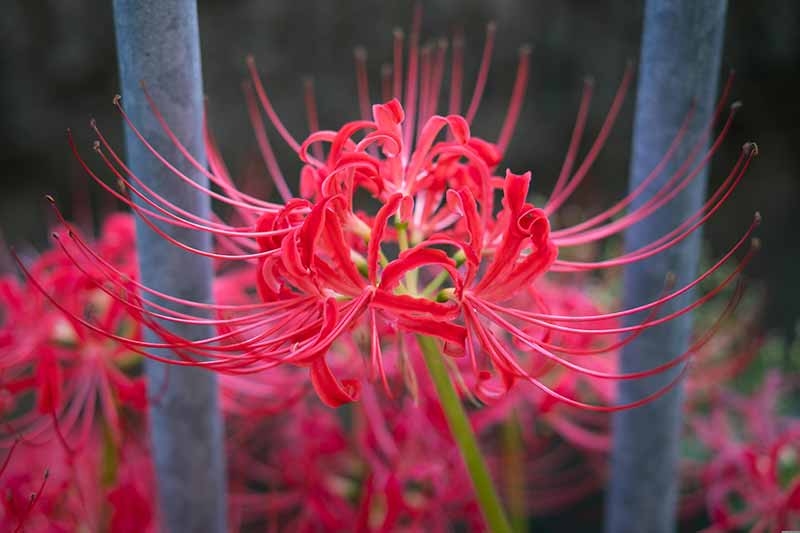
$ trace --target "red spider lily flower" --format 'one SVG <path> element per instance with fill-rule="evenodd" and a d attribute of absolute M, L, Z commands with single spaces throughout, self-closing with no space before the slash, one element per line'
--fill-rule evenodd
<path fill-rule="evenodd" d="M 0 515 L 0 523 L 4 523 L 8 531 L 15 527 L 14 531 L 20 531 L 27 526 L 35 508 L 43 493 L 49 477 L 49 470 L 44 471 L 41 482 L 36 491 L 27 493 L 28 497 L 24 498 L 19 489 L 30 481 L 29 472 L 27 476 L 16 473 L 9 466 L 21 441 L 15 441 L 7 451 L 0 467 L 0 477 L 3 481 L 4 493 L 2 511 Z M 4 477 L 6 470 L 10 470 L 10 474 Z"/>
<path fill-rule="evenodd" d="M 7 531 L 75 531 L 79 530 L 154 531 L 151 499 L 153 480 L 148 457 L 139 443 L 147 399 L 143 378 L 138 375 L 139 356 L 82 326 L 73 316 L 88 317 L 107 328 L 136 339 L 141 335 L 140 327 L 118 300 L 99 288 L 91 279 L 105 276 L 99 266 L 81 268 L 71 257 L 82 253 L 71 241 L 58 241 L 62 249 L 46 251 L 34 260 L 30 268 L 34 275 L 26 285 L 9 275 L 0 282 L 3 342 L 0 352 L 0 389 L 7 400 L 0 417 L 3 426 L 0 447 L 9 447 L 1 474 L 4 489 L 0 522 Z M 103 222 L 100 236 L 93 244 L 109 264 L 135 278 L 134 231 L 132 216 L 114 213 Z M 55 312 L 41 290 L 47 290 L 69 314 Z"/>
<path fill-rule="evenodd" d="M 800 419 L 778 414 L 777 403 L 786 390 L 786 385 L 774 371 L 767 376 L 759 391 L 749 397 L 728 392 L 717 395 L 709 413 L 704 416 L 699 413 L 694 414 L 692 420 L 693 434 L 710 455 L 708 464 L 690 471 L 704 489 L 705 499 L 712 524 L 706 531 L 711 532 L 736 531 L 743 529 L 751 531 L 776 531 L 800 528 L 800 451 L 797 444 L 800 440 Z"/>
<path fill-rule="evenodd" d="M 477 431 L 484 439 L 495 439 L 485 449 L 506 449 L 505 431 L 509 424 L 517 425 L 528 472 L 524 502 L 530 502 L 528 512 L 538 515 L 554 513 L 600 491 L 606 478 L 611 442 L 611 425 L 608 413 L 570 408 L 534 387 L 519 387 L 470 414 Z M 695 406 L 713 390 L 719 390 L 723 380 L 740 370 L 754 356 L 751 347 L 720 357 L 717 350 L 738 348 L 740 338 L 733 342 L 732 335 L 747 336 L 752 328 L 741 329 L 740 321 L 728 321 L 742 298 L 743 286 L 738 284 L 725 306 L 714 310 L 697 328 L 697 334 L 683 357 L 695 353 L 698 362 L 687 376 L 688 405 Z M 543 282 L 516 296 L 512 303 L 522 308 L 527 297 L 530 310 L 547 305 L 546 313 L 577 316 L 600 314 L 598 302 L 609 300 L 609 286 L 615 284 L 613 277 L 605 277 L 600 288 L 587 283 L 555 284 Z M 579 399 L 583 402 L 614 404 L 617 381 L 595 380 L 584 374 L 567 371 L 540 357 L 536 362 L 537 377 L 558 393 Z M 530 327 L 526 332 L 542 341 L 557 344 L 576 353 L 592 353 L 599 348 L 608 352 L 604 357 L 591 356 L 584 364 L 593 370 L 610 373 L 617 371 L 617 351 L 591 333 L 551 332 L 543 328 Z M 513 354 L 521 360 L 531 357 L 532 350 L 523 343 L 512 343 Z M 615 328 L 618 321 L 609 317 L 596 327 Z M 499 480 L 512 475 L 501 469 Z M 576 327 L 584 328 L 587 324 L 574 323 Z"/>
<path fill-rule="evenodd" d="M 416 404 L 411 398 L 405 398 L 403 402 L 382 402 L 373 386 L 365 386 L 362 403 L 363 423 L 357 426 L 357 449 L 369 467 L 360 504 L 359 518 L 369 531 L 449 531 L 454 523 L 462 523 L 467 531 L 483 531 L 485 527 L 473 494 L 463 490 L 469 479 L 451 436 L 443 414 L 434 394 L 432 385 L 426 378 L 420 385 L 421 396 Z"/>
<path fill-rule="evenodd" d="M 485 530 L 473 495 L 461 488 L 469 481 L 430 381 L 425 372 L 411 333 L 382 327 L 379 333 L 386 345 L 382 355 L 389 385 L 405 379 L 416 393 L 393 401 L 386 401 L 372 384 L 363 387 L 359 405 L 345 416 L 348 422 L 302 399 L 259 422 L 249 414 L 228 418 L 232 448 L 238 452 L 231 458 L 234 514 L 243 524 L 262 524 L 278 528 L 314 528 L 324 531 L 349 528 L 367 531 L 448 531 L 453 521 L 467 524 L 470 531 Z M 585 437 L 593 420 L 581 420 L 578 414 L 598 415 L 563 409 L 535 389 L 519 388 L 486 409 L 471 411 L 470 418 L 486 449 L 500 450 L 496 443 L 498 422 L 510 405 L 524 415 L 524 448 L 543 452 L 525 459 L 524 470 L 535 473 L 525 485 L 525 494 L 539 498 L 531 512 L 547 514 L 575 502 L 597 489 L 603 478 L 604 454 L 592 449 L 593 441 Z M 364 380 L 370 371 L 359 355 L 370 341 L 369 327 L 360 325 L 336 339 L 328 355 L 332 370 L 360 368 Z M 588 312 L 595 309 L 583 291 L 548 289 L 554 303 L 550 311 L 559 312 L 568 308 Z M 540 417 L 566 421 L 563 439 L 551 431 L 541 432 Z M 498 478 L 502 479 L 502 456 L 490 455 L 487 460 Z M 593 343 L 595 339 L 563 334 L 575 347 Z M 463 358 L 452 361 L 462 363 L 464 376 L 469 377 L 469 363 Z M 269 372 L 262 377 L 266 384 L 275 375 L 279 384 L 282 376 Z M 580 398 L 596 400 L 595 394 L 583 395 L 579 386 Z M 265 394 L 264 401 L 268 406 L 277 400 Z M 297 465 L 293 472 L 280 467 L 284 464 Z M 559 433 L 561 427 L 555 421 L 550 425 Z M 288 447 L 279 443 L 287 440 L 296 444 Z M 263 491 L 253 489 L 258 486 L 269 487 Z M 281 397 L 277 388 L 271 394 Z"/>
<path fill-rule="evenodd" d="M 745 299 L 743 283 L 738 283 L 732 298 L 718 314 L 716 319 L 700 336 L 698 361 L 689 374 L 686 385 L 686 408 L 690 411 L 697 408 L 702 409 L 708 401 L 725 389 L 727 384 L 745 371 L 750 363 L 754 361 L 765 344 L 765 336 L 759 332 L 757 327 L 763 306 L 763 294 L 757 293 L 749 300 Z M 735 308 L 743 306 L 743 311 L 737 314 L 736 320 L 729 320 Z"/>
<path fill-rule="evenodd" d="M 133 433 L 127 435 L 126 443 L 111 456 L 104 447 L 107 443 L 100 431 L 94 431 L 79 454 L 71 454 L 56 439 L 42 445 L 33 446 L 23 441 L 7 456 L 8 462 L 2 477 L 3 497 L 0 503 L 0 525 L 3 531 L 60 532 L 85 530 L 94 531 L 155 531 L 152 495 L 154 480 L 149 458 Z M 124 497 L 124 506 L 119 504 Z"/>
<path fill-rule="evenodd" d="M 281 413 L 264 418 L 254 425 L 254 418 L 229 418 L 231 443 L 238 452 L 231 457 L 231 501 L 234 516 L 244 525 L 262 524 L 279 530 L 306 531 L 449 531 L 453 522 L 465 523 L 471 531 L 485 531 L 473 493 L 462 490 L 469 478 L 449 434 L 443 413 L 436 403 L 431 383 L 423 383 L 425 393 L 418 405 L 409 397 L 400 402 L 385 402 L 371 385 L 366 385 L 359 405 L 345 419 L 315 403 L 300 400 Z"/>
<path fill-rule="evenodd" d="M 301 401 L 278 415 L 262 418 L 230 418 L 227 423 L 231 443 L 237 451 L 229 457 L 230 502 L 233 527 L 250 525 L 265 524 L 274 530 L 309 531 L 344 531 L 356 522 L 354 500 L 359 486 L 355 478 L 359 475 L 360 461 L 347 444 L 347 437 L 335 413 Z"/>
<path fill-rule="evenodd" d="M 575 448 L 596 452 L 607 452 L 610 448 L 609 419 L 605 414 L 581 410 L 565 409 L 563 403 L 537 388 L 519 388 L 497 397 L 480 397 L 489 406 L 473 416 L 480 426 L 495 425 L 504 421 L 512 411 L 530 413 L 536 424 L 544 424 Z M 527 344 L 517 341 L 512 343 L 513 354 L 520 360 L 528 360 L 532 371 L 552 389 L 560 394 L 611 405 L 616 397 L 616 381 L 596 380 L 584 374 L 569 371 L 542 357 Z M 525 293 L 518 294 L 513 301 L 516 306 L 537 309 L 544 305 L 546 312 L 562 315 L 590 316 L 599 314 L 598 306 L 590 296 L 594 289 L 588 284 L 563 284 L 539 283 L 535 290 L 530 286 Z M 585 364 L 594 371 L 612 373 L 617 370 L 617 351 L 590 333 L 552 332 L 538 326 L 527 326 L 524 331 L 529 336 L 573 351 L 595 353 L 598 349 L 608 353 L 602 357 L 590 356 Z M 610 318 L 599 323 L 600 327 L 612 329 L 618 326 L 618 321 Z M 576 323 L 580 328 L 589 324 Z"/>
<path fill-rule="evenodd" d="M 71 316 L 90 317 L 105 328 L 135 337 L 139 336 L 139 327 L 119 301 L 98 289 L 88 276 L 102 276 L 101 271 L 80 270 L 68 257 L 79 252 L 63 243 L 62 249 L 44 252 L 30 267 L 37 282 L 23 285 L 10 276 L 2 280 L 5 342 L 0 351 L 1 365 L 0 388 L 11 400 L 0 415 L 3 426 L 0 446 L 6 446 L 19 437 L 32 445 L 57 437 L 66 446 L 79 448 L 88 438 L 99 412 L 116 440 L 121 438 L 120 412 L 124 406 L 142 411 L 146 404 L 144 381 L 131 373 L 139 356 L 82 326 Z M 105 222 L 101 237 L 94 245 L 120 268 L 133 274 L 133 219 L 128 215 L 114 215 Z M 71 313 L 66 315 L 55 311 L 40 290 L 45 290 Z"/>
<path fill-rule="evenodd" d="M 547 516 L 565 509 L 600 491 L 606 479 L 611 440 L 609 414 L 571 408 L 535 387 L 517 387 L 503 395 L 484 398 L 488 405 L 471 413 L 471 419 L 485 444 L 483 449 L 498 450 L 497 477 L 514 514 L 518 516 Z M 595 380 L 581 374 L 564 370 L 538 355 L 522 342 L 511 342 L 511 348 L 518 359 L 528 361 L 532 372 L 550 388 L 558 393 L 585 402 L 613 404 L 616 396 L 616 381 Z M 569 285 L 541 282 L 512 299 L 515 306 L 533 309 L 546 305 L 546 312 L 557 314 L 588 315 L 599 314 L 599 309 L 593 298 L 598 292 L 587 283 L 574 283 Z M 549 332 L 541 327 L 525 326 L 526 333 L 536 338 L 574 350 L 607 349 L 595 335 L 563 332 Z M 611 350 L 605 356 L 587 358 L 586 366 L 596 371 L 613 372 L 617 370 L 617 351 Z M 609 319 L 596 325 L 606 328 L 617 327 L 617 320 Z"/>
<path fill-rule="evenodd" d="M 586 409 L 609 411 L 633 407 L 662 395 L 680 379 L 682 372 L 661 390 L 628 405 L 589 404 L 552 388 L 538 371 L 553 366 L 603 382 L 643 378 L 685 364 L 691 351 L 648 371 L 626 374 L 594 368 L 587 357 L 618 349 L 643 331 L 689 312 L 711 299 L 733 280 L 753 255 L 750 250 L 736 270 L 708 294 L 665 316 L 657 316 L 659 307 L 686 293 L 716 272 L 747 244 L 759 217 L 729 253 L 694 281 L 646 305 L 613 313 L 579 315 L 551 313 L 543 299 L 518 298 L 528 290 L 535 294 L 549 273 L 590 271 L 627 265 L 667 250 L 701 227 L 734 191 L 758 150 L 748 142 L 727 178 L 699 211 L 653 243 L 614 258 L 596 261 L 559 260 L 558 251 L 610 238 L 664 208 L 706 167 L 727 134 L 738 105 L 734 105 L 708 151 L 702 151 L 723 111 L 732 80 L 727 85 L 716 113 L 682 165 L 647 202 L 617 218 L 659 176 L 681 146 L 692 117 L 691 110 L 665 156 L 636 190 L 603 212 L 573 226 L 551 229 L 551 219 L 587 175 L 611 132 L 632 76 L 627 70 L 604 123 L 582 163 L 576 165 L 592 88 L 587 84 L 566 158 L 550 200 L 538 207 L 528 201 L 532 172 L 518 174 L 499 166 L 514 131 L 528 76 L 530 52 L 524 48 L 502 130 L 494 142 L 473 136 L 470 128 L 488 76 L 494 29 L 490 27 L 476 86 L 465 115 L 461 117 L 462 45 L 455 42 L 448 115 L 436 114 L 446 60 L 444 47 L 420 49 L 418 16 L 409 38 L 407 72 L 403 74 L 403 36 L 395 34 L 395 62 L 383 84 L 386 103 L 370 106 L 362 53 L 357 55 L 361 118 L 334 130 L 319 130 L 311 85 L 306 88 L 311 134 L 301 143 L 282 124 L 251 59 L 247 100 L 259 147 L 283 202 L 277 205 L 236 189 L 208 128 L 205 133 L 209 170 L 184 149 L 151 99 L 154 115 L 186 160 L 215 185 L 215 190 L 196 184 L 159 153 L 126 116 L 118 97 L 114 103 L 139 139 L 176 177 L 235 210 L 236 224 L 198 217 L 152 191 L 121 160 L 94 123 L 96 151 L 123 191 L 108 186 L 74 151 L 90 178 L 133 209 L 156 233 L 185 250 L 215 259 L 227 270 L 243 269 L 255 278 L 259 299 L 237 304 L 211 304 L 178 299 L 132 282 L 128 275 L 103 263 L 105 279 L 99 281 L 137 321 L 159 334 L 161 342 L 134 340 L 72 313 L 72 319 L 96 333 L 110 337 L 135 352 L 171 363 L 148 350 L 168 347 L 182 358 L 173 364 L 198 366 L 231 374 L 259 373 L 285 364 L 308 369 L 312 385 L 324 403 L 336 407 L 357 399 L 362 382 L 357 367 L 333 373 L 328 355 L 332 346 L 355 328 L 367 329 L 370 373 L 388 385 L 380 330 L 437 336 L 448 356 L 465 356 L 471 366 L 476 394 L 487 400 L 504 394 L 516 381 L 527 381 L 553 399 Z M 299 197 L 294 197 L 278 166 L 265 130 L 262 112 L 304 164 Z M 155 222 L 213 234 L 218 245 L 215 251 L 197 250 L 167 235 Z M 154 319 L 218 326 L 217 335 L 199 340 L 176 337 Z M 155 306 L 129 290 L 131 282 L 142 292 L 169 299 L 217 317 L 200 317 Z M 564 334 L 613 338 L 601 347 L 577 347 L 555 340 Z M 600 327 L 603 322 L 646 312 L 649 318 L 632 326 Z M 104 261 L 73 233 L 76 246 L 85 253 L 75 261 Z M 371 197 L 361 204 L 357 192 Z M 520 358 L 518 345 L 530 354 Z"/>
<path fill-rule="evenodd" d="M 237 374 L 221 373 L 219 381 L 221 407 L 226 416 L 249 419 L 277 414 L 291 407 L 306 394 L 308 387 L 307 379 L 285 366 L 257 373 Z M 214 301 L 230 306 L 250 304 L 252 294 L 256 293 L 255 279 L 250 271 L 242 270 L 219 274 L 214 281 Z M 220 332 L 234 331 L 220 324 Z M 220 318 L 224 318 L 224 312 L 219 313 Z"/>
<path fill-rule="evenodd" d="M 105 505 L 112 508 L 109 519 L 109 531 L 120 532 L 155 532 L 159 530 L 156 518 L 156 501 L 154 497 L 155 476 L 151 459 L 147 448 L 139 443 L 136 438 L 129 438 L 119 452 L 119 462 L 110 487 L 106 492 Z"/>

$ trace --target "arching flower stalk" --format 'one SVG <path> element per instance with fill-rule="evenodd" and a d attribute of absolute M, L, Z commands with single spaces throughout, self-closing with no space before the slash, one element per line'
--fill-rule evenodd
<path fill-rule="evenodd" d="M 722 115 L 732 79 L 728 82 L 715 115 L 674 175 L 639 208 L 627 209 L 663 171 L 682 144 L 692 117 L 691 109 L 667 153 L 639 187 L 610 208 L 574 226 L 552 229 L 551 220 L 589 173 L 613 127 L 631 80 L 631 68 L 626 72 L 604 122 L 581 164 L 577 160 L 593 86 L 586 84 L 569 148 L 552 194 L 542 207 L 528 202 L 532 172 L 517 173 L 500 166 L 519 117 L 529 71 L 530 49 L 523 48 L 507 111 L 499 135 L 491 141 L 473 135 L 470 128 L 487 81 L 495 28 L 490 25 L 474 92 L 462 117 L 463 42 L 454 40 L 448 115 L 437 115 L 445 68 L 446 44 L 419 48 L 419 15 L 409 36 L 405 74 L 403 33 L 394 34 L 394 63 L 383 71 L 384 103 L 371 105 L 364 53 L 357 55 L 361 118 L 334 130 L 319 130 L 312 85 L 305 86 L 311 134 L 301 143 L 285 127 L 273 107 L 252 59 L 247 61 L 251 77 L 246 89 L 247 102 L 260 151 L 283 202 L 275 204 L 237 190 L 208 127 L 205 131 L 208 169 L 185 149 L 151 99 L 154 115 L 187 161 L 212 182 L 213 189 L 198 185 L 154 149 L 129 119 L 118 97 L 113 101 L 136 136 L 176 177 L 235 211 L 234 224 L 215 216 L 205 220 L 150 190 L 122 160 L 94 123 L 95 150 L 121 191 L 106 184 L 72 148 L 88 175 L 109 193 L 130 206 L 154 231 L 184 250 L 216 259 L 222 271 L 245 270 L 255 278 L 259 299 L 235 304 L 190 302 L 145 287 L 102 258 L 75 233 L 68 234 L 79 252 L 69 258 L 103 273 L 92 278 L 142 325 L 159 334 L 160 343 L 134 339 L 80 316 L 53 297 L 53 303 L 86 329 L 118 341 L 130 350 L 167 363 L 201 367 L 233 375 L 262 372 L 284 365 L 307 368 L 315 391 L 326 405 L 338 406 L 357 399 L 363 378 L 380 379 L 391 394 L 384 362 L 381 330 L 425 336 L 427 348 L 468 360 L 472 392 L 487 403 L 496 400 L 520 381 L 530 383 L 552 399 L 593 411 L 611 411 L 634 407 L 664 394 L 681 379 L 683 371 L 661 389 L 628 405 L 588 404 L 550 386 L 547 375 L 556 370 L 606 382 L 643 378 L 677 367 L 686 368 L 691 351 L 650 370 L 626 374 L 598 368 L 585 362 L 628 343 L 643 331 L 692 311 L 722 291 L 751 259 L 754 247 L 716 288 L 674 312 L 659 317 L 659 308 L 700 284 L 745 248 L 759 220 L 758 216 L 733 248 L 696 280 L 648 304 L 611 313 L 579 315 L 552 313 L 539 290 L 544 275 L 593 271 L 626 265 L 665 251 L 688 237 L 718 210 L 740 182 L 758 149 L 748 142 L 725 180 L 698 212 L 653 243 L 612 258 L 585 262 L 559 259 L 559 251 L 608 239 L 664 208 L 702 171 L 723 142 L 739 105 L 732 106 L 709 150 L 703 150 Z M 303 163 L 299 196 L 294 196 L 272 152 L 262 113 Z M 361 364 L 331 371 L 330 347 L 359 331 L 367 331 L 366 373 Z M 214 251 L 196 249 L 166 234 L 156 222 L 212 234 L 218 243 Z M 178 337 L 160 325 L 161 321 L 217 326 L 217 334 L 197 341 Z M 596 348 L 574 347 L 557 339 L 570 333 L 610 339 Z M 162 297 L 201 311 L 196 316 L 145 301 L 144 294 Z M 636 325 L 601 327 L 604 321 L 644 314 L 648 316 Z M 168 361 L 150 350 L 169 347 L 181 359 Z M 436 379 L 443 383 L 449 378 L 444 370 Z"/>

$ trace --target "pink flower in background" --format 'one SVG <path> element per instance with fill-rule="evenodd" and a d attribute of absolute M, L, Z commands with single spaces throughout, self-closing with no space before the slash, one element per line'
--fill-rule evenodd
<path fill-rule="evenodd" d="M 244 528 L 265 525 L 327 531 L 358 524 L 366 531 L 446 530 L 453 518 L 480 532 L 483 527 L 473 494 L 459 489 L 469 482 L 418 354 L 412 333 L 387 321 L 378 324 L 387 386 L 394 392 L 404 387 L 410 394 L 391 400 L 377 393 L 376 386 L 366 384 L 356 409 L 344 419 L 303 397 L 309 385 L 302 370 L 283 365 L 264 372 L 221 375 L 222 400 L 230 431 L 231 505 L 234 523 Z M 55 435 L 50 412 L 37 412 L 46 446 L 40 452 L 21 441 L 11 459 L 18 465 L 38 464 L 42 477 L 30 466 L 22 478 L 12 466 L 5 468 L 16 494 L 5 512 L 9 525 L 23 520 L 28 530 L 36 531 L 36 524 L 64 524 L 65 531 L 77 524 L 91 524 L 105 516 L 112 531 L 145 531 L 154 518 L 149 457 L 142 446 L 126 444 L 142 437 L 141 420 L 126 414 L 120 427 L 122 448 L 100 429 L 104 418 L 99 410 L 85 419 L 90 429 L 79 450 L 66 449 Z M 505 394 L 481 396 L 489 404 L 470 412 L 472 424 L 489 455 L 488 460 L 497 480 L 506 480 L 512 466 L 525 471 L 522 487 L 525 515 L 548 515 L 573 505 L 601 489 L 609 441 L 607 414 L 572 409 L 535 387 L 517 387 Z M 555 315 L 598 316 L 600 300 L 609 301 L 608 280 L 596 285 L 575 279 L 557 285 L 543 280 L 508 299 L 507 304 Z M 585 402 L 614 403 L 614 383 L 560 368 L 520 341 L 509 340 L 509 350 L 553 390 Z M 576 331 L 551 331 L 539 325 L 526 325 L 523 332 L 541 344 L 556 345 L 583 355 L 594 370 L 612 373 L 616 370 L 616 349 L 593 334 Z M 356 379 L 370 381 L 369 349 L 372 333 L 369 323 L 358 323 L 335 339 L 327 355 L 332 372 L 360 370 Z M 214 299 L 222 306 L 250 305 L 257 293 L 256 280 L 245 268 L 217 274 Z M 114 217 L 99 241 L 105 249 L 128 250 L 117 264 L 135 264 L 130 241 L 131 218 Z M 475 382 L 468 357 L 456 357 L 451 368 L 465 398 L 484 389 Z M 515 457 L 504 435 L 508 425 L 519 427 L 519 444 L 527 453 Z M 691 349 L 704 351 L 721 346 L 705 344 L 710 335 L 701 333 Z M 726 319 L 739 301 L 738 289 L 718 320 Z M 42 489 L 38 490 L 50 456 L 56 464 Z M 615 318 L 609 317 L 596 324 L 606 330 L 619 327 Z M 123 371 L 136 367 L 140 356 L 128 353 Z M 116 344 L 102 340 L 102 354 L 114 354 Z M 48 324 L 55 331 L 62 331 L 60 314 Z M 113 450 L 111 458 L 97 459 L 101 449 Z M 729 368 L 724 359 L 714 360 L 714 368 Z M 30 493 L 41 494 L 28 512 Z M 62 489 L 74 495 L 63 504 Z M 228 310 L 221 307 L 215 317 L 223 319 Z M 507 334 L 496 325 L 493 334 Z M 714 340 L 727 338 L 726 329 Z M 721 329 L 714 323 L 709 333 Z M 510 465 L 510 456 L 521 460 Z"/>
<path fill-rule="evenodd" d="M 92 270 L 71 259 L 89 253 L 71 241 L 60 241 L 61 249 L 44 252 L 30 267 L 33 277 L 24 285 L 8 275 L 2 281 L 3 303 L 5 318 L 2 328 L 4 341 L 0 353 L 0 392 L 7 400 L 2 414 L 3 432 L 0 444 L 7 445 L 19 438 L 31 443 L 40 443 L 58 437 L 65 446 L 79 448 L 87 441 L 98 412 L 116 440 L 120 440 L 123 407 L 141 411 L 146 405 L 145 386 L 137 371 L 138 357 L 122 346 L 84 326 L 73 316 L 89 318 L 106 329 L 133 337 L 139 337 L 139 325 L 118 300 L 93 282 L 105 276 L 102 262 L 91 263 Z M 117 214 L 105 220 L 101 235 L 94 245 L 107 262 L 133 276 L 135 272 L 133 219 L 129 215 Z M 61 313 L 44 297 L 43 290 L 69 312 Z"/>
<path fill-rule="evenodd" d="M 787 389 L 787 385 L 776 372 L 771 372 L 755 395 L 746 396 L 727 391 L 720 393 L 712 402 L 710 411 L 705 417 L 695 413 L 691 421 L 692 434 L 711 455 L 707 464 L 693 471 L 703 488 L 706 503 L 712 523 L 707 532 L 737 531 L 746 528 L 751 531 L 776 531 L 800 528 L 800 448 L 800 419 L 780 414 L 778 402 Z"/>
<path fill-rule="evenodd" d="M 69 452 L 57 439 L 41 445 L 33 445 L 21 440 L 5 456 L 6 466 L 0 475 L 3 497 L 0 505 L 0 526 L 3 531 L 50 532 L 92 531 L 137 532 L 155 532 L 152 466 L 148 455 L 138 441 L 134 430 L 126 433 L 126 442 L 118 448 L 110 440 L 110 435 L 101 433 L 100 428 L 94 428 L 78 453 Z"/>
<path fill-rule="evenodd" d="M 271 527 L 276 530 L 311 531 L 449 531 L 453 522 L 465 523 L 471 531 L 484 531 L 483 522 L 472 492 L 464 489 L 469 479 L 427 378 L 423 378 L 417 403 L 410 397 L 390 402 L 371 385 L 365 385 L 361 401 L 345 415 L 323 408 L 317 401 L 301 400 L 279 413 L 262 418 L 256 424 L 253 417 L 230 418 L 230 448 L 237 451 L 231 455 L 231 503 L 237 527 Z"/>

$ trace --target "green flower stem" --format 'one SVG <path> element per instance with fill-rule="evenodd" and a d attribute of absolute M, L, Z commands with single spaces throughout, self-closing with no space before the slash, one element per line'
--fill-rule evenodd
<path fill-rule="evenodd" d="M 450 274 L 445 269 L 437 274 L 429 284 L 422 290 L 422 296 L 429 298 L 433 295 L 436 290 L 438 290 L 441 285 L 450 278 Z M 463 251 L 459 250 L 453 257 L 456 263 L 456 266 L 460 266 L 466 261 L 466 257 Z"/>
<path fill-rule="evenodd" d="M 401 252 L 407 250 L 410 246 L 408 234 L 408 223 L 399 221 L 399 215 L 398 215 L 395 222 L 395 226 L 398 236 L 398 245 Z M 405 274 L 405 278 L 408 292 L 416 295 L 419 269 L 413 269 Z"/>
<path fill-rule="evenodd" d="M 451 432 L 458 446 L 472 481 L 478 502 L 491 533 L 511 533 L 512 531 L 488 471 L 486 463 L 478 447 L 476 438 L 460 399 L 453 385 L 435 340 L 430 337 L 419 335 L 417 339 L 436 390 Z"/>
<path fill-rule="evenodd" d="M 525 496 L 525 475 L 524 452 L 520 421 L 513 410 L 502 424 L 503 442 L 504 451 L 503 456 L 504 461 L 505 496 L 508 502 L 512 528 L 515 533 L 524 533 L 530 530 L 527 519 Z"/>

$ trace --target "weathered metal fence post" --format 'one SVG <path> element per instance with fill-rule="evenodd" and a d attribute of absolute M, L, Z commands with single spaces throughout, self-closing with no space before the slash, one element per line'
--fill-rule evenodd
<path fill-rule="evenodd" d="M 635 188 L 656 165 L 666 151 L 694 101 L 697 105 L 692 125 L 681 150 L 650 189 L 632 208 L 644 203 L 676 170 L 712 115 L 718 86 L 727 0 L 647 0 L 645 10 L 629 187 Z M 616 414 L 613 421 L 614 441 L 610 484 L 606 507 L 606 533 L 634 532 L 663 533 L 675 531 L 678 488 L 678 461 L 682 424 L 683 390 L 679 387 L 654 402 L 636 409 Z M 679 287 L 693 280 L 697 270 L 700 250 L 700 234 L 696 233 L 681 244 L 648 260 L 627 267 L 624 284 L 624 307 L 642 305 L 662 292 L 666 272 L 675 273 Z M 688 347 L 693 322 L 691 316 L 685 316 L 646 332 L 622 350 L 621 371 L 633 372 L 656 366 L 684 352 Z M 626 236 L 626 249 L 636 249 L 656 240 L 700 208 L 705 198 L 707 177 L 705 171 L 670 204 L 631 229 Z M 619 402 L 628 402 L 642 397 L 670 380 L 679 369 L 644 380 L 620 383 Z M 680 299 L 660 311 L 665 314 L 686 303 L 687 299 Z"/>
<path fill-rule="evenodd" d="M 199 161 L 205 161 L 202 131 L 203 119 L 203 94 L 196 0 L 114 0 L 114 16 L 124 105 L 133 121 L 160 153 L 197 182 L 207 184 L 206 179 L 186 162 L 159 126 L 147 103 L 140 85 L 143 80 L 179 139 Z M 223 441 L 223 425 L 219 407 L 216 375 L 196 368 L 173 367 L 147 360 L 146 367 L 151 396 L 158 396 L 150 405 L 151 442 L 157 477 L 160 519 L 163 531 L 171 532 L 226 532 L 225 463 Z M 186 299 L 211 301 L 212 265 L 209 259 L 185 252 L 159 236 L 138 220 L 137 245 L 142 283 L 160 291 Z M 147 185 L 181 207 L 206 218 L 210 210 L 209 197 L 175 178 L 127 129 L 126 147 L 130 167 Z M 161 225 L 163 230 L 196 248 L 211 249 L 210 235 Z M 169 329 L 183 336 L 195 338 L 210 336 L 210 329 L 196 326 L 173 326 Z"/>

